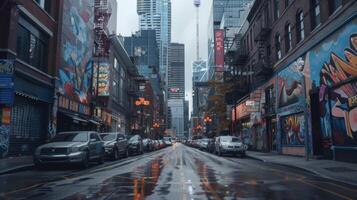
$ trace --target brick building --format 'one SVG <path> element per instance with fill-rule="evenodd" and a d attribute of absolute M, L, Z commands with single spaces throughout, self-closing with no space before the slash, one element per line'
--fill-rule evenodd
<path fill-rule="evenodd" d="M 53 132 L 50 125 L 54 119 L 52 117 L 52 110 L 54 106 L 54 93 L 57 61 L 57 57 L 59 50 L 57 47 L 59 10 L 55 8 L 60 7 L 62 1 L 36 0 L 32 1 L 24 0 L 11 0 L 7 1 L 1 1 L 0 6 L 1 17 L 0 20 L 1 29 L 0 34 L 0 117 L 0 158 L 7 155 L 30 154 L 36 146 L 48 139 Z"/>
<path fill-rule="evenodd" d="M 355 122 L 343 115 L 354 115 L 355 105 L 353 100 L 357 94 L 356 87 L 356 74 L 348 68 L 355 64 L 352 58 L 356 55 L 355 37 L 356 31 L 356 2 L 349 0 L 331 0 L 327 1 L 309 0 L 298 1 L 290 0 L 283 1 L 275 0 L 264 1 L 258 0 L 253 4 L 245 25 L 238 34 L 239 41 L 235 41 L 240 47 L 233 55 L 233 60 L 230 64 L 236 83 L 234 99 L 236 103 L 232 110 L 232 129 L 234 133 L 242 136 L 252 149 L 263 151 L 275 151 L 285 154 L 312 156 L 324 156 L 340 160 L 357 161 L 352 157 L 355 153 L 354 148 L 357 143 L 356 138 Z M 344 108 L 336 108 L 341 103 Z"/>

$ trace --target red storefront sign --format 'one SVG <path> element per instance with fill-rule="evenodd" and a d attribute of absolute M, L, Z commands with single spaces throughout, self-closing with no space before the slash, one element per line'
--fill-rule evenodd
<path fill-rule="evenodd" d="M 224 70 L 224 30 L 222 29 L 217 29 L 214 31 L 215 41 L 215 56 L 216 72 L 223 72 Z"/>

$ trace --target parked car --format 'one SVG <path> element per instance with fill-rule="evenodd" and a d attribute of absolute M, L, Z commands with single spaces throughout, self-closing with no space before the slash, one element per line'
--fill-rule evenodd
<path fill-rule="evenodd" d="M 160 148 L 160 144 L 158 140 L 153 140 L 153 145 L 155 150 L 159 150 Z"/>
<path fill-rule="evenodd" d="M 103 141 L 104 141 L 104 145 L 106 154 L 107 157 L 113 160 L 117 160 L 121 157 L 128 157 L 127 138 L 126 140 L 125 134 L 124 134 L 117 132 L 111 132 L 109 133 L 101 133 L 100 135 Z"/>
<path fill-rule="evenodd" d="M 239 155 L 243 158 L 248 147 L 244 144 L 243 143 L 240 138 L 233 136 L 220 136 L 216 138 L 215 145 L 215 150 L 216 154 L 220 155 L 227 154 Z"/>
<path fill-rule="evenodd" d="M 144 152 L 149 152 L 154 150 L 154 147 L 153 140 L 149 139 L 150 138 L 147 138 L 143 139 L 143 148 Z"/>
<path fill-rule="evenodd" d="M 209 153 L 214 153 L 215 149 L 215 139 L 210 138 L 208 142 L 207 148 Z"/>
<path fill-rule="evenodd" d="M 167 147 L 166 146 L 163 140 L 158 140 L 159 142 L 160 149 Z"/>
<path fill-rule="evenodd" d="M 203 138 L 205 139 L 201 139 L 199 145 L 199 149 L 204 151 L 208 151 L 208 145 L 209 139 L 207 138 Z"/>
<path fill-rule="evenodd" d="M 85 131 L 76 131 L 72 132 L 65 132 L 59 133 L 52 139 L 50 143 L 43 145 L 39 146 L 36 150 L 34 156 L 34 163 L 36 167 L 40 167 L 46 164 L 56 164 L 60 163 L 71 164 L 79 164 L 84 168 L 88 167 L 90 161 L 96 161 L 100 164 L 104 162 L 105 152 L 103 142 L 101 138 L 97 132 Z"/>
<path fill-rule="evenodd" d="M 142 139 L 140 135 L 135 135 L 131 137 L 128 141 L 128 151 L 129 155 L 139 154 L 143 154 L 144 150 L 143 152 L 143 144 Z"/>
<path fill-rule="evenodd" d="M 163 141 L 166 147 L 167 146 L 172 146 L 172 138 L 170 137 L 165 137 L 164 136 Z"/>

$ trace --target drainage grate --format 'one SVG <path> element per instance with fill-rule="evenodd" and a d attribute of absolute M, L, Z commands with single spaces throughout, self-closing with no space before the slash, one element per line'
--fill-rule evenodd
<path fill-rule="evenodd" d="M 329 167 L 324 169 L 334 172 L 353 172 L 357 171 L 357 170 L 351 169 L 352 168 L 342 167 Z"/>

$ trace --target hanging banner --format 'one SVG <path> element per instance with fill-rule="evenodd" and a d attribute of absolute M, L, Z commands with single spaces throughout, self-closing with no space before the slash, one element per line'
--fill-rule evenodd
<path fill-rule="evenodd" d="M 215 56 L 216 72 L 223 72 L 224 70 L 224 30 L 222 29 L 217 29 L 214 31 L 215 41 Z"/>

